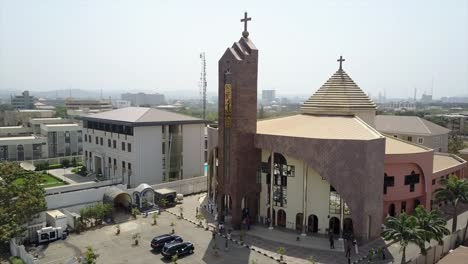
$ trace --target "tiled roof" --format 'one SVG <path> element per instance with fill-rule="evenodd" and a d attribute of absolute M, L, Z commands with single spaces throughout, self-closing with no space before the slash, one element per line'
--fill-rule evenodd
<path fill-rule="evenodd" d="M 204 120 L 197 118 L 185 115 L 167 111 L 152 108 L 140 107 L 129 107 L 123 108 L 93 114 L 83 117 L 83 119 L 88 120 L 96 120 L 96 119 L 140 124 L 163 123 L 179 122 L 186 123 L 201 123 L 205 122 Z"/>
<path fill-rule="evenodd" d="M 454 155 L 452 155 L 444 153 L 435 153 L 434 156 L 433 168 L 433 172 L 436 172 L 451 168 L 466 163 L 464 160 Z"/>
<path fill-rule="evenodd" d="M 263 120 L 257 122 L 257 134 L 262 134 L 279 136 L 309 138 L 335 139 L 373 140 L 372 139 L 382 138 L 382 135 L 359 119 L 351 116 L 329 116 L 313 115 L 299 114 L 299 115 Z"/>
<path fill-rule="evenodd" d="M 305 113 L 322 113 L 333 112 L 352 113 L 353 110 L 376 110 L 376 105 L 341 68 L 336 73 L 332 75 L 330 79 L 313 95 L 301 106 L 301 111 Z"/>
<path fill-rule="evenodd" d="M 409 143 L 409 142 L 397 139 L 390 136 L 386 136 L 386 143 L 385 154 L 405 154 L 420 153 L 425 152 L 432 151 L 431 149 L 420 145 Z"/>
<path fill-rule="evenodd" d="M 382 115 L 377 115 L 375 119 L 375 126 L 378 131 L 386 133 L 406 134 L 413 135 L 422 135 L 420 136 L 437 135 L 446 134 L 450 132 L 450 130 L 444 127 L 438 125 L 419 117 L 415 116 L 404 116 Z"/>

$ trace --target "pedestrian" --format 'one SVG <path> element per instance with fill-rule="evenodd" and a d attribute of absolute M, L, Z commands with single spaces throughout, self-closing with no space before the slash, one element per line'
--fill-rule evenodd
<path fill-rule="evenodd" d="M 216 235 L 216 231 L 214 229 L 212 232 L 212 239 L 214 240 Z"/>
<path fill-rule="evenodd" d="M 354 238 L 353 243 L 355 250 L 356 255 L 359 255 L 359 251 L 357 243 L 357 240 L 355 239 Z"/>
<path fill-rule="evenodd" d="M 330 231 L 329 230 L 329 235 L 330 249 L 334 249 L 335 248 L 334 245 L 334 237 L 332 232 Z"/>
<path fill-rule="evenodd" d="M 348 240 L 346 243 L 347 244 L 346 249 L 346 257 L 349 258 L 350 258 L 351 254 L 351 245 Z"/>
<path fill-rule="evenodd" d="M 198 215 L 199 209 L 200 208 L 196 207 L 196 215 Z"/>

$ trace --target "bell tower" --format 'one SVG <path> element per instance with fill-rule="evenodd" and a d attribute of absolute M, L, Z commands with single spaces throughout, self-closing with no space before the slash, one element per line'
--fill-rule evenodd
<path fill-rule="evenodd" d="M 246 24 L 252 19 L 247 17 L 247 11 L 241 21 L 245 24 L 241 39 L 225 51 L 218 63 L 219 88 L 218 93 L 219 98 L 218 159 L 218 170 L 217 201 L 219 218 L 223 221 L 229 221 L 234 228 L 239 228 L 246 217 L 253 223 L 257 217 L 260 185 L 257 181 L 258 166 L 261 156 L 260 151 L 254 147 L 254 138 L 256 133 L 257 113 L 257 86 L 258 64 L 258 51 L 250 39 Z"/>

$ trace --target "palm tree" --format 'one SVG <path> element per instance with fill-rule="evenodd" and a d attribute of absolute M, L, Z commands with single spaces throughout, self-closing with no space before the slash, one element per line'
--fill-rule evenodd
<path fill-rule="evenodd" d="M 421 252 L 425 253 L 425 247 L 424 230 L 421 230 L 418 225 L 418 221 L 416 217 L 409 215 L 405 213 L 401 213 L 398 217 L 387 217 L 385 220 L 385 224 L 387 229 L 382 232 L 382 235 L 385 240 L 392 240 L 400 243 L 402 254 L 402 258 L 401 262 L 402 264 L 406 263 L 406 247 L 411 243 L 416 244 L 421 250 Z"/>
<path fill-rule="evenodd" d="M 456 231 L 457 224 L 458 208 L 459 204 L 468 202 L 468 182 L 464 179 L 460 179 L 454 175 L 450 175 L 448 179 L 443 179 L 439 182 L 444 186 L 434 191 L 436 202 L 446 202 L 450 203 L 453 208 L 452 223 L 452 233 Z"/>
<path fill-rule="evenodd" d="M 440 245 L 443 241 L 443 237 L 450 234 L 450 231 L 446 227 L 446 221 L 438 210 L 433 210 L 429 212 L 425 210 L 423 206 L 419 205 L 415 210 L 413 215 L 415 216 L 418 222 L 418 226 L 423 232 L 423 237 L 425 241 L 429 243 L 432 239 L 436 240 Z"/>

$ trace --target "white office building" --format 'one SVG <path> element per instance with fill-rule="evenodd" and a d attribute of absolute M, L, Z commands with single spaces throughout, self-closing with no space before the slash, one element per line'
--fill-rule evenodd
<path fill-rule="evenodd" d="M 142 183 L 153 184 L 190 178 L 203 175 L 204 153 L 204 131 L 205 121 L 200 119 L 179 114 L 151 108 L 137 107 L 129 107 L 90 115 L 83 117 L 84 137 L 84 160 L 88 169 L 103 179 L 120 179 L 130 187 L 135 187 Z"/>

